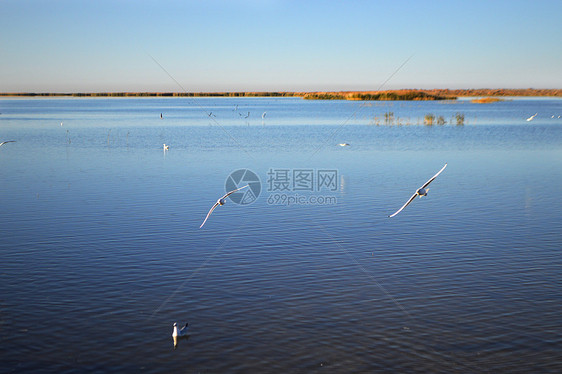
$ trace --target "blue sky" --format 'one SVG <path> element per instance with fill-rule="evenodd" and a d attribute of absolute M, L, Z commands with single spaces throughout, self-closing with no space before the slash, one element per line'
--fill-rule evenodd
<path fill-rule="evenodd" d="M 410 56 L 414 55 L 383 88 L 562 88 L 562 1 L 273 1 L 117 1 L 0 0 L 0 92 L 182 91 L 149 56 L 153 56 L 187 91 L 273 91 L 360 90 L 376 89 Z"/>

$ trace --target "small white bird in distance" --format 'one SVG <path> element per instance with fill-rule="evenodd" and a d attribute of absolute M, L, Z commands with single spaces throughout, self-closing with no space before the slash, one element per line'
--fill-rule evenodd
<path fill-rule="evenodd" d="M 538 113 L 536 113 L 530 117 L 525 120 L 527 121 L 531 121 L 536 117 Z"/>
<path fill-rule="evenodd" d="M 211 214 L 217 206 L 221 205 L 221 206 L 225 204 L 226 202 L 226 198 L 230 195 L 244 188 L 248 187 L 248 184 L 244 186 L 239 188 L 231 191 L 226 194 L 219 199 L 217 201 L 210 210 L 207 215 L 205 219 L 201 225 L 200 227 L 201 229 Z"/>
<path fill-rule="evenodd" d="M 174 345 L 174 349 L 176 349 L 178 344 L 179 339 L 184 338 L 188 338 L 188 323 L 184 324 L 186 325 L 179 330 L 178 331 L 177 324 L 178 323 L 174 323 L 173 328 L 172 336 Z"/>
<path fill-rule="evenodd" d="M 350 144 L 346 143 L 339 143 L 339 146 L 343 147 L 348 146 L 350 146 Z"/>
<path fill-rule="evenodd" d="M 264 111 L 261 117 L 263 119 L 265 119 L 267 113 L 265 112 Z"/>
<path fill-rule="evenodd" d="M 7 143 L 16 142 L 14 141 L 3 141 L 5 142 L 1 142 L 0 145 L 1 146 Z"/>
<path fill-rule="evenodd" d="M 187 335 L 188 331 L 188 323 L 187 323 L 179 330 L 178 331 L 177 323 L 174 323 L 173 328 L 172 337 L 179 337 Z"/>
<path fill-rule="evenodd" d="M 418 196 L 421 198 L 423 196 L 427 196 L 427 191 L 430 189 L 426 187 L 445 169 L 447 165 L 447 163 L 441 168 L 442 169 L 438 172 L 413 194 L 409 200 L 397 211 L 393 214 L 388 217 L 393 217 L 399 213 L 407 206 Z"/>
<path fill-rule="evenodd" d="M 165 144 L 163 144 L 163 149 L 164 151 L 169 150 L 169 146 Z"/>

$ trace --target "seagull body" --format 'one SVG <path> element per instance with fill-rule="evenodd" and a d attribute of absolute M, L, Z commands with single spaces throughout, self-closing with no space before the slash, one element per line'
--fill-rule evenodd
<path fill-rule="evenodd" d="M 531 121 L 536 117 L 538 113 L 536 113 L 530 117 L 525 120 L 527 121 Z"/>
<path fill-rule="evenodd" d="M 163 149 L 164 151 L 169 150 L 169 146 L 165 144 L 163 144 Z"/>
<path fill-rule="evenodd" d="M 239 188 L 231 191 L 226 194 L 219 199 L 217 201 L 210 210 L 207 215 L 205 219 L 201 225 L 200 227 L 201 229 L 209 217 L 216 207 L 224 205 L 226 202 L 226 198 L 233 193 L 249 186 L 247 185 L 244 186 Z"/>
<path fill-rule="evenodd" d="M 423 196 L 427 196 L 427 191 L 429 190 L 428 185 L 446 168 L 447 164 L 447 163 L 441 168 L 442 169 L 438 172 L 413 194 L 407 202 L 397 211 L 393 214 L 388 217 L 393 217 L 399 213 L 407 206 L 418 196 L 421 198 Z"/>
<path fill-rule="evenodd" d="M 266 115 L 266 112 L 263 112 L 262 117 L 261 115 L 262 119 L 265 119 Z"/>
<path fill-rule="evenodd" d="M 187 323 L 179 330 L 178 331 L 177 323 L 174 323 L 173 328 L 172 337 L 176 338 L 179 337 L 186 336 L 188 332 L 188 323 Z"/>
<path fill-rule="evenodd" d="M 346 143 L 339 143 L 339 146 L 345 147 L 346 146 L 350 146 L 350 144 Z"/>
<path fill-rule="evenodd" d="M 5 142 L 1 142 L 0 145 L 1 146 L 7 143 L 16 142 L 14 141 L 3 141 Z"/>

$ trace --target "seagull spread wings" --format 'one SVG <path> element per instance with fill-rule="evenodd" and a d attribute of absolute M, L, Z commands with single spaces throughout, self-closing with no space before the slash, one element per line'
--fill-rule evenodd
<path fill-rule="evenodd" d="M 419 194 L 419 190 L 424 189 L 445 169 L 447 165 L 447 162 L 440 170 L 412 195 L 408 201 L 397 211 L 393 214 L 389 216 L 391 218 L 398 214 L 415 199 Z"/>
<path fill-rule="evenodd" d="M 391 218 L 398 214 L 399 213 L 407 206 L 418 196 L 418 192 L 416 191 L 406 203 L 397 211 L 393 214 L 389 216 Z"/>
<path fill-rule="evenodd" d="M 249 186 L 247 185 L 244 186 L 239 188 L 231 191 L 226 194 L 219 199 L 213 206 L 208 213 L 205 219 L 201 225 L 200 228 L 202 228 L 211 214 L 217 206 L 222 205 L 225 203 L 224 200 L 225 199 L 230 195 L 233 193 Z"/>
<path fill-rule="evenodd" d="M 438 172 L 424 184 L 421 188 L 426 188 L 441 172 L 446 168 L 447 164 L 447 162 L 440 170 L 439 172 Z"/>

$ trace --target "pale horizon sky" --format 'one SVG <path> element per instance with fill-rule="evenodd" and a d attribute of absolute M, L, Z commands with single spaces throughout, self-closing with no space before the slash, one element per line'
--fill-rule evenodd
<path fill-rule="evenodd" d="M 413 56 L 382 88 L 562 88 L 562 1 L 402 1 L 398 2 L 366 1 L 148 1 L 0 0 L 0 92 L 60 92 L 183 91 L 149 56 L 154 57 L 186 91 L 275 91 L 376 90 L 408 57 Z"/>

